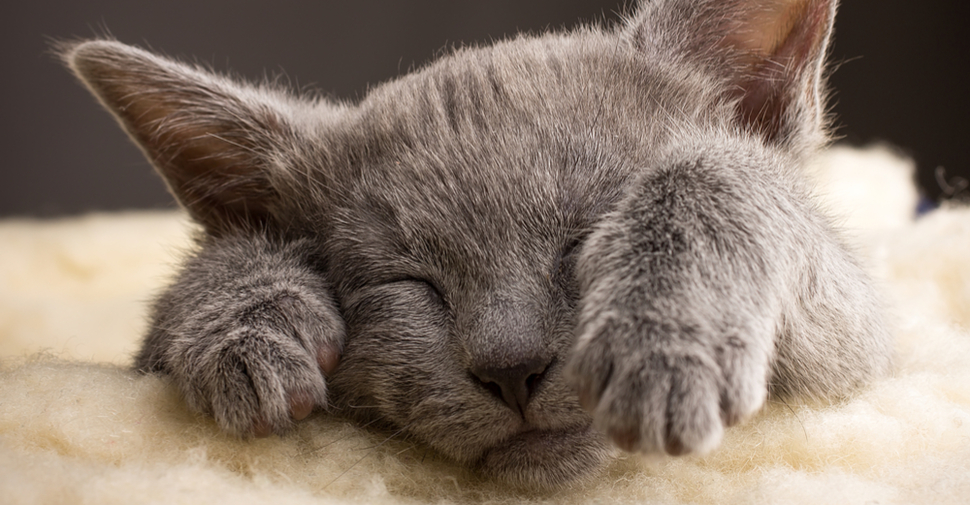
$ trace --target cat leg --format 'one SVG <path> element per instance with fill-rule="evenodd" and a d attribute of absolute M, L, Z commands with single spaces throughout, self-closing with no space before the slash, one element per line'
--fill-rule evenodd
<path fill-rule="evenodd" d="M 703 453 L 719 445 L 724 429 L 760 409 L 767 396 L 771 380 L 780 392 L 825 391 L 838 393 L 886 369 L 889 362 L 888 339 L 871 286 L 789 176 L 794 160 L 770 151 L 754 141 L 727 138 L 676 149 L 636 182 L 618 208 L 599 223 L 583 248 L 577 271 L 582 289 L 577 342 L 567 369 L 583 406 L 593 414 L 594 424 L 622 449 L 642 452 Z"/>
<path fill-rule="evenodd" d="M 241 436 L 281 433 L 309 414 L 314 407 L 327 405 L 326 377 L 337 366 L 345 331 L 327 283 L 307 262 L 312 253 L 307 241 L 279 243 L 258 235 L 206 239 L 200 252 L 188 260 L 174 284 L 156 301 L 150 330 L 136 359 L 136 368 L 148 372 L 163 372 L 171 377 L 193 410 L 211 414 L 223 430 Z"/>

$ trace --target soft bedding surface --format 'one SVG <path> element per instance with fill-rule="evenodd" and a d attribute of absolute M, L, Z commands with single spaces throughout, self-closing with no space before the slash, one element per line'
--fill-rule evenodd
<path fill-rule="evenodd" d="M 705 457 L 647 459 L 630 455 L 619 456 L 602 475 L 556 492 L 526 492 L 482 480 L 432 453 L 390 433 L 371 432 L 318 412 L 286 436 L 244 442 L 222 435 L 211 420 L 190 413 L 164 378 L 137 375 L 126 368 L 145 327 L 147 302 L 171 275 L 192 230 L 182 213 L 170 212 L 100 214 L 54 221 L 0 220 L 0 503 L 201 503 L 459 503 L 764 503 L 769 504 L 970 503 L 970 209 L 952 204 L 916 217 L 917 195 L 911 183 L 911 164 L 882 149 L 833 148 L 822 155 L 813 170 L 822 205 L 847 231 L 846 235 L 883 287 L 895 327 L 897 358 L 895 372 L 849 398 L 826 404 L 793 401 L 769 404 L 760 414 L 728 432 L 721 447 Z"/>

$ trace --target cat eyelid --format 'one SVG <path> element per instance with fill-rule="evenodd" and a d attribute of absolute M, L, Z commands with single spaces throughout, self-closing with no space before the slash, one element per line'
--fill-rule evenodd
<path fill-rule="evenodd" d="M 413 283 L 422 284 L 428 287 L 434 295 L 444 303 L 445 297 L 443 292 L 436 283 L 426 278 L 411 276 L 406 276 L 404 277 L 396 278 L 386 283 L 386 284 L 405 283 Z"/>
<path fill-rule="evenodd" d="M 572 259 L 578 252 L 581 247 L 585 242 L 589 235 L 589 232 L 585 232 L 579 235 L 574 235 L 567 238 L 557 258 L 558 263 L 566 259 Z"/>
<path fill-rule="evenodd" d="M 580 248 L 585 241 L 586 235 L 569 238 L 561 249 L 556 258 L 552 273 L 554 278 L 560 279 L 569 271 L 571 271 L 576 261 L 576 257 Z"/>
<path fill-rule="evenodd" d="M 559 256 L 560 258 L 564 258 L 569 257 L 575 254 L 583 242 L 585 237 L 581 238 L 574 238 L 570 239 L 562 249 Z"/>

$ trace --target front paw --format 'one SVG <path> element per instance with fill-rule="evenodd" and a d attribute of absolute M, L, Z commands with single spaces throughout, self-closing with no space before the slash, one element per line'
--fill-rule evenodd
<path fill-rule="evenodd" d="M 281 434 L 291 428 L 294 422 L 307 417 L 315 407 L 327 405 L 327 390 L 324 372 L 332 371 L 338 351 L 323 346 L 312 354 L 287 335 L 264 329 L 243 328 L 217 338 L 212 344 L 196 351 L 200 354 L 183 373 L 184 380 L 183 391 L 187 402 L 194 410 L 211 413 L 220 427 L 227 432 L 242 436 L 267 436 L 272 433 Z"/>
<path fill-rule="evenodd" d="M 294 422 L 307 417 L 315 407 L 327 406 L 326 376 L 333 372 L 339 361 L 343 331 L 342 324 L 326 301 L 283 295 L 253 302 L 245 307 L 208 307 L 214 310 L 200 310 L 193 319 L 198 324 L 186 324 L 174 330 L 182 335 L 174 337 L 166 352 L 167 369 L 179 387 L 192 410 L 211 414 L 222 429 L 238 436 L 267 436 L 272 433 L 281 434 L 291 428 Z"/>
<path fill-rule="evenodd" d="M 262 235 L 232 236 L 205 239 L 202 249 L 189 258 L 175 282 L 159 297 L 154 306 L 150 330 L 136 358 L 136 368 L 145 372 L 159 372 L 170 376 L 193 411 L 211 414 L 223 430 L 239 436 L 262 436 L 285 431 L 317 407 L 327 405 L 327 377 L 337 366 L 345 335 L 344 323 L 330 294 L 330 286 L 312 265 L 314 244 L 306 239 L 280 243 Z"/>
<path fill-rule="evenodd" d="M 748 416 L 761 407 L 766 397 L 767 356 L 759 358 L 756 348 L 737 335 L 711 334 L 712 328 L 647 318 L 622 317 L 618 312 L 605 311 L 585 324 L 569 364 L 568 374 L 584 408 L 592 413 L 595 425 L 624 451 L 651 453 L 664 451 L 673 455 L 706 453 L 719 445 L 725 428 Z"/>

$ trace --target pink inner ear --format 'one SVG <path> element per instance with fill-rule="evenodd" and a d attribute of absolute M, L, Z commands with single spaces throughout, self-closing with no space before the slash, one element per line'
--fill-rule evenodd
<path fill-rule="evenodd" d="M 735 24 L 734 29 L 728 31 L 725 42 L 729 45 L 734 47 L 751 56 L 751 62 L 777 54 L 779 50 L 792 35 L 793 30 L 805 17 L 806 12 L 810 0 L 769 1 L 755 2 L 748 10 Z"/>
<path fill-rule="evenodd" d="M 831 14 L 831 0 L 784 0 L 780 1 L 762 1 L 751 7 L 730 27 L 724 40 L 725 44 L 738 50 L 740 54 L 739 62 L 750 67 L 751 73 L 777 72 L 800 73 L 820 57 Z"/>
<path fill-rule="evenodd" d="M 762 0 L 751 4 L 744 13 L 731 25 L 723 42 L 737 51 L 735 63 L 739 65 L 737 77 L 741 95 L 740 114 L 743 121 L 748 127 L 764 133 L 770 138 L 781 138 L 790 133 L 785 124 L 787 115 L 794 102 L 805 99 L 814 92 L 815 80 L 805 82 L 806 73 L 818 74 L 832 12 L 832 0 Z"/>

